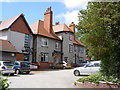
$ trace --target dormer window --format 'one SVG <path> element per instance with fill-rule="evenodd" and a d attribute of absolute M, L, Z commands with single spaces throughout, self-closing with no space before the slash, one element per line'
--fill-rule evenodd
<path fill-rule="evenodd" d="M 69 38 L 72 42 L 72 34 L 71 35 L 70 33 Z"/>

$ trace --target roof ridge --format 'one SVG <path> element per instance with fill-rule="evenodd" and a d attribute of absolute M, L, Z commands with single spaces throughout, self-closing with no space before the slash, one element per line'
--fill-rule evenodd
<path fill-rule="evenodd" d="M 12 26 L 13 23 L 21 16 L 23 16 L 23 14 L 19 14 L 11 18 L 9 18 L 1 22 L 0 26 L 0 30 L 3 30 L 9 28 L 11 26 Z M 8 22 L 9 22 L 9 23 L 8 24 Z"/>

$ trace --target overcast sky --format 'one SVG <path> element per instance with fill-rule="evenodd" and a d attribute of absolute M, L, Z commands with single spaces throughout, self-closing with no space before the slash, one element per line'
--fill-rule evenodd
<path fill-rule="evenodd" d="M 0 6 L 0 10 L 2 14 L 2 16 L 0 16 L 0 20 L 4 20 L 12 17 L 22 13 L 24 14 L 26 19 L 27 19 L 28 23 L 31 24 L 37 21 L 38 20 L 43 20 L 44 18 L 43 19 L 44 15 L 44 11 L 45 12 L 47 8 L 51 6 L 52 7 L 53 15 L 53 25 L 54 23 L 59 21 L 61 23 L 59 24 L 66 23 L 68 26 L 71 22 L 75 22 L 76 25 L 78 22 L 78 16 L 77 18 L 79 10 L 86 9 L 87 4 L 88 0 L 0 0 L 1 1 Z M 2 2 L 3 1 L 5 2 Z"/>

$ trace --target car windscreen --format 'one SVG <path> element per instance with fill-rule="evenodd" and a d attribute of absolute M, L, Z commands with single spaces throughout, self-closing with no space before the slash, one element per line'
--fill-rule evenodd
<path fill-rule="evenodd" d="M 29 67 L 30 65 L 30 63 L 26 62 L 21 62 L 21 66 L 25 67 Z"/>
<path fill-rule="evenodd" d="M 13 63 L 9 62 L 4 62 L 2 63 L 6 66 L 13 66 Z"/>

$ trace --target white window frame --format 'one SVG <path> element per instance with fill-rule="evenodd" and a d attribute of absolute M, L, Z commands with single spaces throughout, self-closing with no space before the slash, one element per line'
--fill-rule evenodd
<path fill-rule="evenodd" d="M 58 51 L 59 47 L 59 43 L 57 41 L 55 44 L 55 49 L 57 49 Z"/>
<path fill-rule="evenodd" d="M 41 60 L 41 62 L 47 62 L 48 62 L 49 56 L 49 54 L 47 53 L 41 52 L 41 58 L 43 57 L 43 61 Z"/>
<path fill-rule="evenodd" d="M 73 51 L 73 45 L 71 44 L 69 44 L 69 52 L 72 53 Z"/>
<path fill-rule="evenodd" d="M 48 40 L 49 39 L 42 38 L 41 41 L 41 45 L 44 46 L 48 46 Z M 47 44 L 45 44 L 46 42 Z"/>
<path fill-rule="evenodd" d="M 69 34 L 69 40 L 73 41 L 72 40 L 73 36 L 72 34 Z"/>
<path fill-rule="evenodd" d="M 80 52 L 79 50 L 80 53 L 84 53 L 84 48 L 82 47 L 79 48 Z"/>

